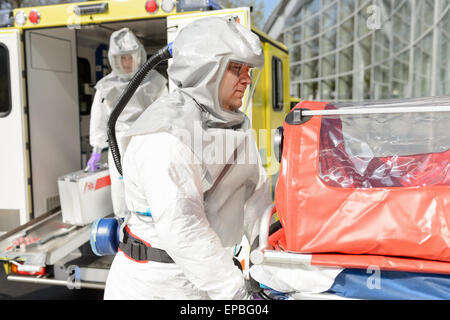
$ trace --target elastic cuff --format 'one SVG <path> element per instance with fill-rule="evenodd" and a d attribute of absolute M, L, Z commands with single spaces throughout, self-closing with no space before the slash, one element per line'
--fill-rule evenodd
<path fill-rule="evenodd" d="M 101 154 L 102 150 L 102 148 L 98 147 L 94 147 L 92 151 L 94 153 Z"/>

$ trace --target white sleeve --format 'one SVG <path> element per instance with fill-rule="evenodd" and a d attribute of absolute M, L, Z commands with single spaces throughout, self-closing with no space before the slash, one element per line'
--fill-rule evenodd
<path fill-rule="evenodd" d="M 256 186 L 252 194 L 247 200 L 245 204 L 244 211 L 244 229 L 245 235 L 248 240 L 250 245 L 252 245 L 254 240 L 259 233 L 259 230 L 261 218 L 266 208 L 272 204 L 272 199 L 270 187 L 270 181 L 268 177 L 267 173 L 265 169 L 262 165 L 258 153 L 258 174 Z"/>
<path fill-rule="evenodd" d="M 95 94 L 93 103 L 91 108 L 90 119 L 90 145 L 95 148 L 103 149 L 108 147 L 107 138 L 107 124 L 109 116 L 106 105 L 101 101 L 103 100 L 101 92 L 98 89 Z"/>
<path fill-rule="evenodd" d="M 135 169 L 139 174 L 138 184 L 141 186 L 149 205 L 161 245 L 183 271 L 189 280 L 199 289 L 207 292 L 212 299 L 231 299 L 246 286 L 241 272 L 233 263 L 231 253 L 224 249 L 216 232 L 211 228 L 204 211 L 203 193 L 201 181 L 202 169 L 191 150 L 174 136 L 167 133 L 157 133 L 135 138 L 141 139 L 142 143 L 138 149 L 138 154 L 134 154 L 132 162 L 136 165 Z"/>

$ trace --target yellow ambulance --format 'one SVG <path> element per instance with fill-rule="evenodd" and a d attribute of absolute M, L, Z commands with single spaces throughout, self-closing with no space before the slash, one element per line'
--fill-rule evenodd
<path fill-rule="evenodd" d="M 250 106 L 247 110 L 254 129 L 263 161 L 270 175 L 275 179 L 278 165 L 272 154 L 272 137 L 276 128 L 281 125 L 286 114 L 291 109 L 291 98 L 289 94 L 289 63 L 287 47 L 252 26 L 250 19 L 250 8 L 223 9 L 208 0 L 114 0 L 110 1 L 95 1 L 23 8 L 0 12 L 0 142 L 2 153 L 0 161 L 0 234 L 40 216 L 59 206 L 57 178 L 65 174 L 84 168 L 90 155 L 89 136 L 90 109 L 93 98 L 95 83 L 110 72 L 107 56 L 109 38 L 112 32 L 124 27 L 130 28 L 142 42 L 149 56 L 173 40 L 180 29 L 192 20 L 212 15 L 231 16 L 256 33 L 263 44 L 266 62 Z M 158 66 L 157 71 L 167 76 L 167 63 Z"/>

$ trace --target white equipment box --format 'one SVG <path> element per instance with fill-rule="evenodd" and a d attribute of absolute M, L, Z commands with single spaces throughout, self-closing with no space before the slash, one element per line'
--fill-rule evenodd
<path fill-rule="evenodd" d="M 107 216 L 113 213 L 111 194 L 111 182 L 108 168 L 104 168 L 94 172 L 81 170 L 58 178 L 58 187 L 59 191 L 63 222 L 69 224 L 82 226 L 91 223 L 99 218 Z"/>

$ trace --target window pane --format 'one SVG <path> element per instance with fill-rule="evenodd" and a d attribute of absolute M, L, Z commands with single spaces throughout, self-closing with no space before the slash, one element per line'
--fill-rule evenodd
<path fill-rule="evenodd" d="M 321 97 L 322 100 L 334 100 L 335 98 L 336 93 L 335 90 L 335 85 L 336 83 L 334 79 L 330 79 L 332 80 L 326 80 L 322 82 Z"/>
<path fill-rule="evenodd" d="M 377 100 L 387 99 L 390 98 L 389 88 L 389 84 L 375 82 L 374 85 L 374 99 Z"/>
<path fill-rule="evenodd" d="M 291 30 L 289 30 L 284 33 L 284 41 L 283 41 L 286 46 L 289 47 L 293 44 L 293 31 Z"/>
<path fill-rule="evenodd" d="M 341 25 L 340 34 L 340 45 L 343 46 L 350 43 L 354 40 L 354 19 L 352 16 L 351 18 L 347 20 Z"/>
<path fill-rule="evenodd" d="M 0 116 L 6 116 L 11 109 L 10 77 L 9 70 L 9 56 L 7 48 L 4 45 L 0 44 Z"/>
<path fill-rule="evenodd" d="M 291 16 L 290 15 L 287 21 L 287 25 L 292 25 L 301 21 L 302 19 L 303 13 L 302 15 L 303 7 L 304 6 L 300 6 Z"/>
<path fill-rule="evenodd" d="M 348 100 L 352 98 L 353 83 L 353 79 L 352 76 L 344 76 L 346 77 L 341 77 L 339 80 L 339 86 L 338 99 L 341 100 Z"/>
<path fill-rule="evenodd" d="M 392 94 L 392 98 L 396 99 L 398 98 L 402 98 L 406 95 L 407 91 L 408 85 L 407 83 L 401 82 L 393 81 L 393 87 Z"/>
<path fill-rule="evenodd" d="M 371 3 L 366 4 L 358 13 L 358 23 L 357 34 L 358 38 L 360 38 L 365 35 L 370 31 L 367 25 L 369 16 L 368 9 L 371 6 L 373 6 L 373 3 L 369 2 Z"/>
<path fill-rule="evenodd" d="M 290 68 L 290 80 L 293 81 L 300 81 L 301 79 L 301 64 L 296 64 L 298 65 L 292 66 Z"/>
<path fill-rule="evenodd" d="M 322 37 L 321 42 L 322 49 L 322 54 L 325 54 L 332 51 L 336 50 L 337 43 L 336 42 L 337 31 L 335 27 L 325 33 Z"/>
<path fill-rule="evenodd" d="M 353 70 L 353 61 L 354 63 L 353 56 L 353 46 L 351 46 L 339 52 L 339 72 L 342 73 L 347 72 Z"/>
<path fill-rule="evenodd" d="M 355 7 L 355 2 L 357 1 L 341 1 L 341 5 L 340 20 L 342 21 L 354 13 Z"/>
<path fill-rule="evenodd" d="M 337 0 L 322 0 L 322 8 L 329 6 L 330 4 L 336 1 L 339 1 Z"/>
<path fill-rule="evenodd" d="M 415 37 L 418 38 L 433 25 L 434 15 L 434 0 L 423 0 L 421 1 L 416 1 L 416 11 L 417 9 L 416 18 L 416 32 Z"/>
<path fill-rule="evenodd" d="M 313 17 L 315 18 L 310 19 L 306 22 L 304 27 L 305 29 L 305 39 L 308 39 L 318 34 L 320 30 L 320 17 L 318 16 Z"/>
<path fill-rule="evenodd" d="M 310 16 L 316 13 L 320 10 L 320 0 L 310 0 L 308 4 L 307 2 L 306 9 L 307 16 L 308 15 Z"/>
<path fill-rule="evenodd" d="M 414 47 L 414 68 L 413 89 L 413 93 L 415 97 L 425 96 L 429 96 L 431 93 L 431 83 L 432 59 L 431 54 L 432 32 L 429 35 L 420 41 L 420 43 Z"/>
<path fill-rule="evenodd" d="M 393 33 L 393 46 L 394 52 L 400 51 L 409 45 L 410 41 L 411 23 L 412 19 L 411 18 L 411 5 L 409 1 L 406 1 L 396 12 L 393 17 L 393 30 L 396 30 Z"/>
<path fill-rule="evenodd" d="M 392 1 L 390 0 L 378 0 L 376 4 L 377 6 L 381 7 L 383 12 L 385 12 L 386 16 L 390 16 L 392 9 Z"/>
<path fill-rule="evenodd" d="M 375 41 L 374 43 L 375 47 L 374 62 L 375 64 L 384 61 L 388 58 L 389 58 L 390 50 L 390 41 L 387 33 L 382 29 L 375 31 Z"/>
<path fill-rule="evenodd" d="M 330 54 L 332 55 L 325 56 L 322 60 L 322 65 L 321 70 L 323 78 L 324 77 L 334 75 L 336 72 L 336 58 L 335 54 Z"/>
<path fill-rule="evenodd" d="M 304 55 L 303 60 L 305 60 L 310 59 L 319 55 L 319 38 L 317 37 L 312 40 L 305 42 L 302 46 L 302 47 L 304 51 Z"/>
<path fill-rule="evenodd" d="M 336 2 L 334 5 L 324 11 L 323 10 L 323 15 L 322 17 L 323 21 L 322 30 L 328 29 L 328 28 L 336 25 L 337 23 L 337 18 L 338 6 Z"/>
<path fill-rule="evenodd" d="M 406 52 L 398 57 L 397 59 L 394 59 L 393 66 L 393 75 L 394 79 L 402 81 L 407 82 L 409 78 L 409 52 Z"/>
<path fill-rule="evenodd" d="M 294 64 L 294 63 L 302 61 L 301 60 L 301 55 L 302 49 L 301 45 L 297 45 L 299 46 L 296 46 L 289 48 L 290 63 Z"/>
<path fill-rule="evenodd" d="M 374 68 L 375 71 L 374 76 L 374 80 L 377 82 L 379 82 L 387 84 L 389 83 L 389 72 L 390 72 L 388 64 L 384 65 L 381 65 Z"/>
<path fill-rule="evenodd" d="M 371 65 L 372 61 L 372 36 L 370 35 L 368 36 L 367 36 L 362 40 L 355 44 L 355 59 L 357 59 L 357 68 L 363 68 L 368 66 Z"/>
<path fill-rule="evenodd" d="M 275 111 L 279 111 L 283 109 L 283 83 L 282 62 L 279 58 L 273 57 L 272 62 L 272 77 L 273 81 L 272 82 L 272 88 L 273 108 Z"/>
<path fill-rule="evenodd" d="M 300 97 L 304 100 L 318 100 L 318 83 L 316 82 L 312 83 L 305 83 L 303 86 L 303 95 Z"/>
<path fill-rule="evenodd" d="M 318 78 L 319 74 L 318 61 L 317 59 L 312 61 L 306 62 L 304 64 L 304 77 L 303 77 L 305 80 Z"/>
<path fill-rule="evenodd" d="M 296 43 L 302 40 L 302 27 L 300 26 L 298 26 L 293 29 L 292 34 L 293 43 Z"/>
<path fill-rule="evenodd" d="M 440 26 L 439 44 L 438 59 L 439 63 L 438 65 L 440 69 L 437 76 L 439 77 L 438 84 L 438 95 L 450 95 L 450 11 L 448 11 L 441 21 Z"/>

